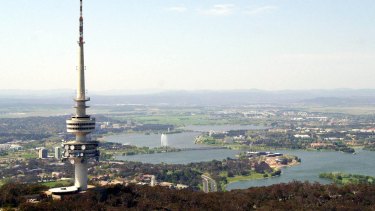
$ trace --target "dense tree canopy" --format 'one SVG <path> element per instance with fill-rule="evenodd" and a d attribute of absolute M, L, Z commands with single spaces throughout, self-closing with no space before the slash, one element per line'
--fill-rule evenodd
<path fill-rule="evenodd" d="M 127 186 L 119 185 L 92 189 L 85 193 L 66 197 L 60 201 L 53 201 L 49 198 L 45 198 L 39 203 L 34 204 L 25 202 L 24 195 L 40 192 L 41 186 L 29 185 L 9 184 L 0 188 L 0 205 L 3 207 L 18 207 L 22 210 L 137 210 L 256 210 L 364 210 L 373 210 L 375 203 L 375 186 L 369 185 L 348 185 L 344 186 L 313 184 L 309 183 L 293 182 L 288 184 L 279 184 L 266 187 L 261 187 L 251 188 L 244 190 L 236 190 L 228 192 L 205 193 L 188 190 L 171 190 L 167 188 L 160 187 L 138 186 L 131 185 Z"/>

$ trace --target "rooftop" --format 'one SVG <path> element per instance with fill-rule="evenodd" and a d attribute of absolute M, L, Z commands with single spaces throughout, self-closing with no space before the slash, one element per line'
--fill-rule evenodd
<path fill-rule="evenodd" d="M 78 188 L 74 186 L 69 186 L 71 187 L 62 187 L 49 189 L 49 193 L 50 192 L 55 195 L 59 195 L 70 194 L 78 192 Z"/>

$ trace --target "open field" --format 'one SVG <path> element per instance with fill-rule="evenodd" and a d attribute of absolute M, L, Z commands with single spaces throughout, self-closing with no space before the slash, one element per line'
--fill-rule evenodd
<path fill-rule="evenodd" d="M 247 176 L 242 176 L 228 177 L 227 180 L 228 178 L 228 183 L 230 183 L 240 181 L 247 180 L 260 179 L 264 178 L 263 174 L 259 174 L 259 173 L 252 172 L 251 175 Z"/>
<path fill-rule="evenodd" d="M 256 171 L 252 171 L 251 170 L 250 175 L 246 176 L 241 176 L 227 177 L 227 172 L 222 172 L 221 171 L 220 176 L 223 176 L 227 178 L 228 184 L 231 183 L 240 181 L 249 180 L 260 179 L 264 178 L 263 174 L 255 172 Z"/>
<path fill-rule="evenodd" d="M 130 117 L 128 116 L 124 116 L 123 119 L 130 118 L 136 121 L 137 122 L 145 124 L 171 124 L 176 126 L 191 125 L 199 125 L 220 124 L 228 124 L 229 122 L 228 120 L 222 119 L 213 119 L 209 117 L 211 116 L 205 115 L 180 115 L 176 114 L 178 115 L 166 115 L 144 116 L 134 116 Z M 121 116 L 116 118 L 121 119 Z"/>
<path fill-rule="evenodd" d="M 0 105 L 0 118 L 21 118 L 38 116 L 43 117 L 53 116 L 70 115 L 74 112 L 74 109 L 69 105 L 14 105 Z M 92 109 L 89 109 L 91 114 L 108 114 L 111 112 L 111 108 L 105 107 L 99 106 L 101 107 L 96 107 Z"/>
<path fill-rule="evenodd" d="M 303 110 L 311 112 L 333 113 L 340 113 L 354 115 L 368 115 L 375 114 L 375 107 L 367 106 L 348 107 L 344 107 L 320 106 L 312 106 L 310 107 L 301 107 L 301 110 Z"/>
<path fill-rule="evenodd" d="M 0 156 L 0 161 L 14 160 L 23 159 L 25 160 L 33 158 L 37 158 L 38 156 L 37 151 L 27 150 L 23 150 L 21 151 L 17 151 L 6 154 L 8 155 Z"/>

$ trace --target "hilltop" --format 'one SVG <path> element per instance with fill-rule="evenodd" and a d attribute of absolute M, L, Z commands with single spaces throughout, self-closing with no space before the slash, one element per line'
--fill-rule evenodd
<path fill-rule="evenodd" d="M 326 185 L 296 182 L 286 184 L 279 184 L 266 187 L 261 187 L 251 188 L 244 190 L 236 190 L 228 192 L 219 192 L 207 194 L 186 189 L 184 190 L 171 190 L 167 188 L 160 187 L 138 186 L 131 185 L 127 186 L 119 185 L 96 188 L 87 192 L 82 194 L 69 196 L 60 201 L 54 201 L 43 195 L 41 191 L 43 187 L 36 185 L 7 184 L 0 188 L 0 207 L 17 207 L 21 210 L 137 210 L 368 210 L 372 210 L 375 205 L 375 186 L 369 185 L 348 185 L 344 186 Z M 41 193 L 40 202 L 36 203 L 26 203 L 27 195 Z"/>

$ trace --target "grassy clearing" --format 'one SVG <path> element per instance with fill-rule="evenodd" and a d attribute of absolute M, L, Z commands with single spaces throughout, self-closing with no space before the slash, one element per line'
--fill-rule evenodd
<path fill-rule="evenodd" d="M 321 178 L 329 179 L 333 181 L 335 183 L 340 185 L 353 184 L 367 184 L 374 185 L 375 183 L 375 177 L 363 175 L 352 174 L 348 174 L 340 172 L 332 172 L 330 173 L 322 173 L 318 176 Z"/>
<path fill-rule="evenodd" d="M 226 177 L 228 184 L 231 183 L 241 181 L 251 180 L 258 179 L 262 179 L 264 178 L 264 174 L 258 173 L 254 171 L 252 171 L 251 170 L 250 175 L 245 176 L 239 175 L 232 177 L 228 177 L 226 171 L 224 171 L 219 174 L 219 175 L 223 177 Z"/>
<path fill-rule="evenodd" d="M 30 159 L 37 158 L 38 157 L 36 153 L 25 153 L 21 154 L 22 157 L 26 159 Z"/>
<path fill-rule="evenodd" d="M 227 177 L 228 184 L 229 183 L 231 183 L 240 181 L 253 180 L 258 179 L 262 179 L 264 178 L 263 174 L 257 173 L 255 172 L 251 172 L 251 174 L 247 176 L 243 176 Z"/>

